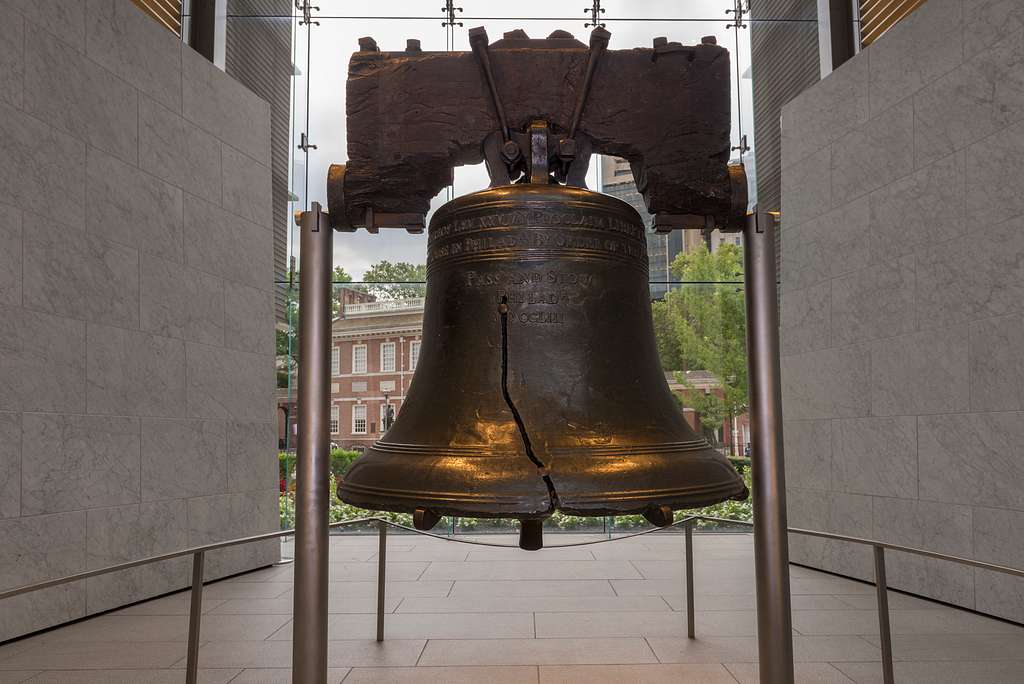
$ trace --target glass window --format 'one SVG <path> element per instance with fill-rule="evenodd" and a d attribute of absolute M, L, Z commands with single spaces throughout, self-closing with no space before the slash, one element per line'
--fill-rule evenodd
<path fill-rule="evenodd" d="M 420 341 L 413 341 L 410 345 L 410 360 L 409 369 L 413 372 L 416 368 L 420 351 Z"/>
<path fill-rule="evenodd" d="M 367 406 L 364 404 L 357 404 L 353 406 L 352 417 L 352 434 L 367 434 Z"/>
<path fill-rule="evenodd" d="M 365 374 L 367 371 L 367 349 L 366 345 L 354 345 L 352 353 L 352 374 Z"/>
<path fill-rule="evenodd" d="M 340 413 L 340 407 L 336 405 L 331 405 L 330 422 L 330 433 L 335 434 L 339 433 Z"/>
<path fill-rule="evenodd" d="M 340 375 L 340 348 L 333 346 L 331 356 L 331 375 L 334 376 Z"/>
<path fill-rule="evenodd" d="M 396 367 L 395 342 L 387 342 L 381 344 L 381 372 L 394 372 Z"/>

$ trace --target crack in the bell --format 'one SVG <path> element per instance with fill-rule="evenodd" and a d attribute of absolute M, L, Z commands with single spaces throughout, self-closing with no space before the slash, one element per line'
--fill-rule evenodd
<path fill-rule="evenodd" d="M 536 467 L 547 489 L 549 498 L 549 509 L 552 513 L 558 506 L 558 495 L 553 482 L 548 474 L 546 466 L 535 454 L 524 422 L 509 393 L 508 385 L 508 314 L 507 297 L 503 296 L 499 309 L 501 326 L 501 388 L 504 400 L 508 407 L 517 426 L 527 456 Z"/>

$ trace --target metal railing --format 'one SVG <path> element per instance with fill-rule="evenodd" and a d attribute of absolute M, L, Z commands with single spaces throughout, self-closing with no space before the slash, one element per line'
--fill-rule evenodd
<path fill-rule="evenodd" d="M 344 305 L 344 312 L 345 316 L 351 316 L 375 313 L 383 313 L 422 310 L 424 306 L 425 299 L 421 297 L 396 300 L 382 300 L 370 302 L 353 303 Z"/>
<path fill-rule="evenodd" d="M 0 600 L 109 573 L 190 555 L 192 559 L 192 571 L 186 675 L 186 684 L 195 684 L 197 680 L 204 563 L 207 552 L 240 545 L 293 536 L 296 530 L 290 529 L 188 548 L 181 550 L 0 591 Z M 1024 578 L 1024 570 L 882 541 L 800 528 L 788 528 L 789 533 L 866 545 L 873 547 L 876 595 L 884 683 L 894 683 L 892 641 L 888 606 L 885 550 L 897 551 L 951 562 Z M 693 514 L 662 528 L 654 528 L 610 538 L 551 545 L 544 548 L 568 548 L 613 542 L 659 532 L 672 527 L 683 527 L 685 544 L 685 585 L 688 638 L 693 639 L 696 632 L 692 534 L 695 521 L 705 521 L 752 527 L 753 522 Z M 501 548 L 520 548 L 514 544 L 501 544 L 426 532 L 377 517 L 369 517 L 331 523 L 329 527 L 336 528 L 367 524 L 376 524 L 379 539 L 376 622 L 376 641 L 383 641 L 385 624 L 386 548 L 388 527 L 450 542 Z"/>

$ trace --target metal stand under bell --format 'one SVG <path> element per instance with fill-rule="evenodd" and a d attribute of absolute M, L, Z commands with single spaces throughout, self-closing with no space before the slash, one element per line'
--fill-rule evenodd
<path fill-rule="evenodd" d="M 303 212 L 298 219 L 300 230 L 300 300 L 302 308 L 299 336 L 298 430 L 294 591 L 293 676 L 295 681 L 312 684 L 325 684 L 327 679 L 327 637 L 329 558 L 329 437 L 331 315 L 332 231 L 319 204 L 314 201 L 311 211 Z"/>
<path fill-rule="evenodd" d="M 791 684 L 794 680 L 792 629 L 783 445 L 775 240 L 776 216 L 765 212 L 748 215 L 744 233 L 744 258 L 749 388 L 749 413 L 752 447 L 754 541 L 760 681 L 773 684 Z"/>

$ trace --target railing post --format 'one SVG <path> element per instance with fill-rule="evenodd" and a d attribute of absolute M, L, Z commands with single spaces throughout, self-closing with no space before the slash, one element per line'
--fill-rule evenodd
<path fill-rule="evenodd" d="M 775 217 L 765 212 L 756 212 L 749 216 L 744 231 L 744 255 L 750 425 L 752 448 L 751 455 L 758 642 L 761 682 L 773 684 L 792 684 L 794 678 L 792 628 L 783 446 L 779 342 L 778 293 L 774 242 Z"/>
<path fill-rule="evenodd" d="M 197 684 L 197 680 L 199 649 L 199 640 L 202 610 L 202 599 L 205 552 L 199 551 L 193 554 L 192 571 L 192 583 L 190 601 L 188 642 L 186 676 L 186 684 Z"/>
<path fill-rule="evenodd" d="M 693 520 L 688 520 L 684 523 L 685 541 L 685 574 L 686 596 L 687 626 L 687 632 L 688 638 L 695 639 L 695 615 L 694 592 L 693 561 L 692 533 L 693 525 Z"/>
<path fill-rule="evenodd" d="M 378 521 L 379 535 L 378 568 L 377 593 L 377 621 L 376 640 L 381 643 L 384 639 L 385 588 L 386 580 L 386 550 L 387 524 L 383 520 Z"/>
<path fill-rule="evenodd" d="M 877 602 L 883 673 L 883 680 L 885 684 L 894 684 L 894 672 L 890 621 L 887 596 L 887 585 L 884 547 L 875 545 L 873 548 L 874 552 L 874 558 Z"/>
<path fill-rule="evenodd" d="M 332 230 L 318 203 L 313 202 L 311 211 L 302 212 L 300 219 L 300 301 L 298 419 L 294 593 L 293 679 L 304 684 L 325 684 L 327 679 L 327 638 L 329 559 L 329 427 L 331 326 Z"/>

